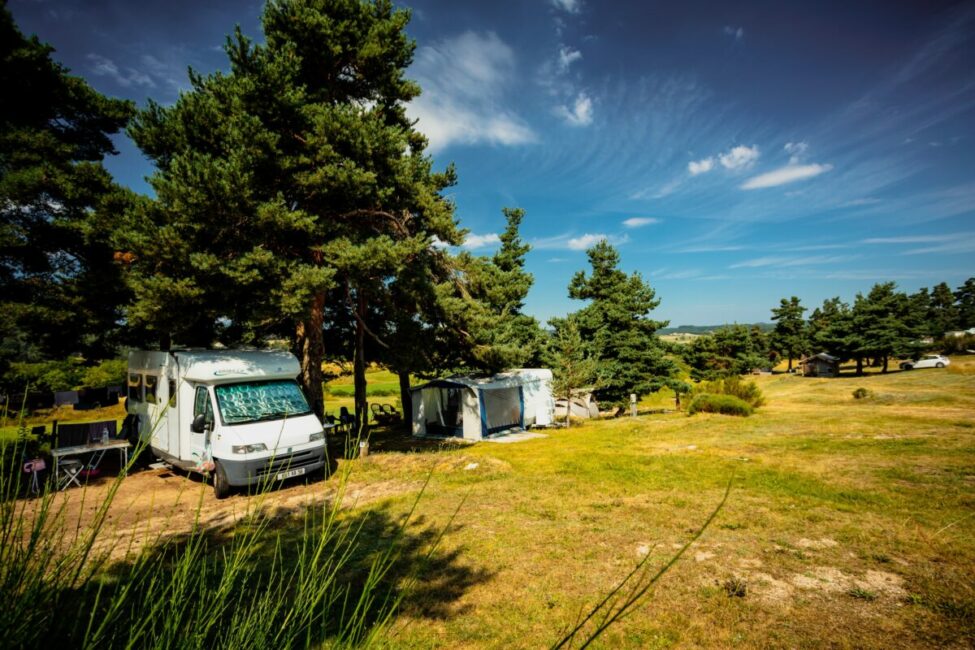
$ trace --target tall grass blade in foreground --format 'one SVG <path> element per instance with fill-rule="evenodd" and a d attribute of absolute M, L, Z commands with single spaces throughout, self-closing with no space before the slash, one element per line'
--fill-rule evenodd
<path fill-rule="evenodd" d="M 230 529 L 218 529 L 204 520 L 203 511 L 208 485 L 200 484 L 192 528 L 184 534 L 153 533 L 149 529 L 118 540 L 106 525 L 107 515 L 129 466 L 123 469 L 85 520 L 69 521 L 67 503 L 91 496 L 85 488 L 56 493 L 51 483 L 33 503 L 20 499 L 20 450 L 5 448 L 0 477 L 0 596 L 9 609 L 0 622 L 0 635 L 6 647 L 157 648 L 239 648 L 350 647 L 379 641 L 407 592 L 395 589 L 392 570 L 400 560 L 407 527 L 423 494 L 421 490 L 407 515 L 388 526 L 392 534 L 376 547 L 364 532 L 369 512 L 348 511 L 343 505 L 354 463 L 343 463 L 337 477 L 321 488 L 334 488 L 323 502 L 306 508 L 303 519 L 290 517 L 282 525 L 277 523 L 267 498 L 276 485 L 264 482 L 254 496 L 241 500 L 246 512 Z M 111 547 L 128 549 L 123 560 L 111 563 Z M 420 565 L 406 572 L 406 590 L 416 579 Z M 146 443 L 142 441 L 132 455 L 133 463 Z M 427 552 L 432 555 L 442 536 L 442 531 Z"/>
<path fill-rule="evenodd" d="M 706 520 L 690 539 L 662 566 L 652 575 L 650 562 L 652 550 L 635 566 L 633 570 L 584 616 L 558 641 L 551 648 L 556 649 L 569 647 L 578 640 L 581 648 L 586 648 L 610 627 L 633 610 L 648 593 L 653 586 L 674 566 L 692 544 L 701 537 L 723 508 L 729 496 L 734 478 L 734 473 L 729 480 L 722 499 Z"/>

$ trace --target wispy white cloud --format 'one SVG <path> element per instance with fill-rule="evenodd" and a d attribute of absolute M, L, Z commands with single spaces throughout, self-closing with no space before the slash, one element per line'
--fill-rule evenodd
<path fill-rule="evenodd" d="M 583 4 L 581 0 L 551 0 L 551 5 L 568 13 L 575 14 L 581 11 Z"/>
<path fill-rule="evenodd" d="M 749 268 L 774 267 L 793 267 L 828 264 L 848 261 L 855 258 L 852 256 L 821 256 L 814 256 L 797 257 L 787 256 L 766 256 L 743 261 L 729 266 L 730 269 Z"/>
<path fill-rule="evenodd" d="M 881 199 L 870 197 L 864 197 L 850 200 L 843 203 L 838 207 L 856 207 L 874 205 L 880 203 Z"/>
<path fill-rule="evenodd" d="M 485 248 L 493 245 L 500 244 L 499 235 L 495 233 L 477 234 L 469 233 L 462 244 L 463 249 L 474 250 Z"/>
<path fill-rule="evenodd" d="M 625 227 L 630 228 L 637 228 L 658 223 L 661 221 L 659 219 L 650 217 L 633 217 L 626 219 L 622 222 Z"/>
<path fill-rule="evenodd" d="M 727 152 L 719 156 L 720 163 L 727 169 L 735 171 L 750 167 L 759 157 L 760 153 L 756 144 L 750 147 L 744 145 L 740 145 L 734 147 Z"/>
<path fill-rule="evenodd" d="M 583 59 L 580 51 L 571 48 L 567 46 L 562 46 L 559 50 L 557 65 L 560 72 L 567 72 L 573 62 Z"/>
<path fill-rule="evenodd" d="M 586 250 L 598 242 L 605 240 L 609 241 L 609 236 L 605 234 L 588 234 L 588 233 L 578 237 L 570 238 L 567 242 L 567 247 L 571 250 Z"/>
<path fill-rule="evenodd" d="M 536 135 L 524 120 L 507 108 L 506 96 L 516 75 L 516 62 L 513 50 L 493 32 L 479 33 L 468 31 L 458 36 L 419 49 L 411 73 L 416 77 L 425 92 L 408 106 L 408 113 L 418 120 L 418 127 L 429 139 L 432 153 L 454 144 L 469 144 L 520 145 L 536 141 Z"/>
<path fill-rule="evenodd" d="M 586 126 L 592 123 L 593 119 L 593 104 L 591 98 L 587 95 L 585 91 L 580 91 L 576 97 L 574 102 L 571 107 L 563 105 L 556 108 L 556 112 L 566 123 L 572 126 Z"/>
<path fill-rule="evenodd" d="M 968 254 L 975 253 L 975 233 L 966 233 L 962 235 L 957 235 L 950 240 L 939 244 L 905 251 L 903 255 L 913 255 L 932 254 L 945 255 Z"/>
<path fill-rule="evenodd" d="M 674 252 L 683 254 L 704 253 L 727 252 L 731 252 L 745 250 L 746 247 L 741 245 L 704 245 L 700 246 L 695 246 L 687 247 L 675 250 Z"/>
<path fill-rule="evenodd" d="M 748 190 L 774 187 L 808 179 L 825 173 L 833 169 L 831 164 L 814 164 L 804 165 L 788 165 L 772 171 L 751 178 L 741 185 L 741 189 Z"/>
<path fill-rule="evenodd" d="M 688 170 L 691 175 L 694 176 L 711 171 L 714 166 L 714 157 L 709 157 L 696 161 L 692 161 L 688 163 Z"/>
<path fill-rule="evenodd" d="M 533 240 L 531 243 L 534 249 L 545 250 L 566 250 L 579 251 L 588 249 L 597 242 L 604 240 L 613 245 L 619 245 L 627 243 L 629 239 L 628 235 L 615 235 L 603 233 L 587 233 L 576 236 L 570 233 Z"/>
<path fill-rule="evenodd" d="M 799 163 L 802 155 L 807 151 L 809 145 L 805 142 L 789 142 L 784 145 L 784 149 L 790 156 L 789 163 L 794 165 Z"/>
<path fill-rule="evenodd" d="M 154 88 L 156 84 L 149 74 L 126 66 L 121 67 L 109 58 L 91 52 L 86 57 L 90 64 L 90 71 L 97 76 L 105 76 L 111 78 L 119 85 L 126 88 L 137 86 L 141 86 L 149 88 Z"/>
<path fill-rule="evenodd" d="M 723 32 L 727 35 L 731 36 L 736 41 L 742 40 L 745 34 L 743 27 L 739 26 L 726 25 L 723 29 Z"/>
<path fill-rule="evenodd" d="M 972 233 L 961 233 L 959 234 L 916 235 L 888 237 L 868 238 L 861 241 L 865 244 L 911 244 L 940 242 L 949 241 L 956 238 L 964 236 L 970 236 Z"/>

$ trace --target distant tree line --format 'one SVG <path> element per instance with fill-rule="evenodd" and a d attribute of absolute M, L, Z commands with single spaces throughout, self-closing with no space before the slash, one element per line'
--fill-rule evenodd
<path fill-rule="evenodd" d="M 679 346 L 694 378 L 703 379 L 748 372 L 753 369 L 769 367 L 785 359 L 791 371 L 796 360 L 806 355 L 824 352 L 844 360 L 854 360 L 858 374 L 862 374 L 865 363 L 879 365 L 885 373 L 892 357 L 915 356 L 927 350 L 956 351 L 958 345 L 971 344 L 971 337 L 945 336 L 948 332 L 964 330 L 975 326 L 975 278 L 970 278 L 954 291 L 945 283 L 910 294 L 898 291 L 894 282 L 877 283 L 867 294 L 858 293 L 851 305 L 836 297 L 827 299 L 805 318 L 806 309 L 798 297 L 783 298 L 778 307 L 771 310 L 774 327 L 768 335 L 756 327 L 730 326 L 693 340 L 689 345 Z"/>

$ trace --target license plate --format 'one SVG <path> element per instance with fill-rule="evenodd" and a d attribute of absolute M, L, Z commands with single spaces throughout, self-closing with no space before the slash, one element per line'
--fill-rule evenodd
<path fill-rule="evenodd" d="M 279 473 L 276 476 L 276 480 L 282 480 L 305 474 L 306 468 L 302 467 Z"/>

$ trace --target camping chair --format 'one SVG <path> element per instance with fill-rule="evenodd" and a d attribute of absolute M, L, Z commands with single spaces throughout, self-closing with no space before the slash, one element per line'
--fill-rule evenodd
<path fill-rule="evenodd" d="M 57 465 L 58 471 L 58 475 L 56 478 L 58 490 L 64 490 L 72 484 L 82 487 L 78 477 L 85 468 L 85 464 L 79 460 L 66 458 L 59 461 Z"/>
<path fill-rule="evenodd" d="M 384 418 L 384 414 L 379 404 L 371 403 L 369 406 L 373 419 L 378 423 L 382 423 Z"/>
<path fill-rule="evenodd" d="M 382 412 L 391 420 L 398 419 L 400 414 L 396 408 L 390 404 L 384 402 L 381 406 Z"/>

